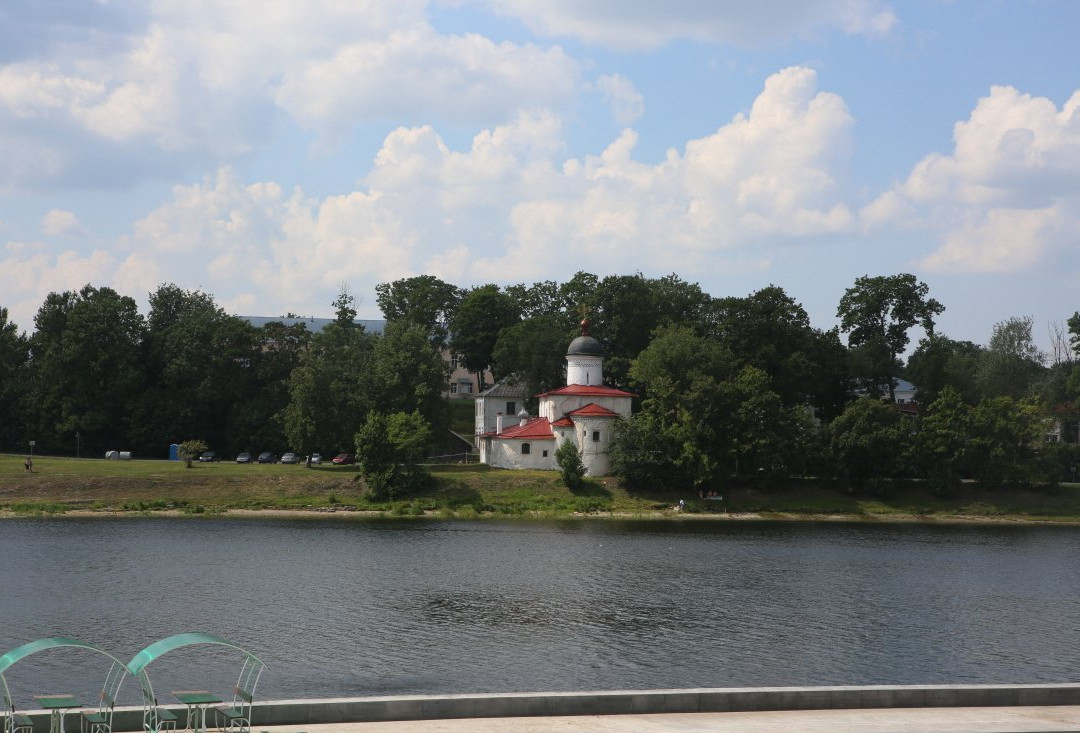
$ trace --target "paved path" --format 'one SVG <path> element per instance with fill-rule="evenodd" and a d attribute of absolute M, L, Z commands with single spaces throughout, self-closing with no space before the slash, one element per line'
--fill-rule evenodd
<path fill-rule="evenodd" d="M 965 733 L 1045 733 L 1065 731 L 1080 732 L 1080 706 L 1017 707 L 920 708 L 661 714 L 549 717 L 528 717 L 350 723 L 301 726 L 254 727 L 257 733 L 421 733 L 620 733 L 626 731 L 649 733 Z"/>

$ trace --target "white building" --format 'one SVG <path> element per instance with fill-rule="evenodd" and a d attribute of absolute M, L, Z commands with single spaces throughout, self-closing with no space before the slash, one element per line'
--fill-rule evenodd
<path fill-rule="evenodd" d="M 528 468 L 558 470 L 554 452 L 564 441 L 572 441 L 580 452 L 587 475 L 602 476 L 610 471 L 609 449 L 616 419 L 631 415 L 632 393 L 603 386 L 603 353 L 599 342 L 587 334 L 588 321 L 582 321 L 582 335 L 572 341 L 567 352 L 567 386 L 539 395 L 539 416 L 531 417 L 523 410 L 516 415 L 497 414 L 494 430 L 480 424 L 482 405 L 477 408 L 478 427 L 486 429 L 477 436 L 481 462 L 500 468 Z M 501 398 L 492 396 L 495 403 Z"/>

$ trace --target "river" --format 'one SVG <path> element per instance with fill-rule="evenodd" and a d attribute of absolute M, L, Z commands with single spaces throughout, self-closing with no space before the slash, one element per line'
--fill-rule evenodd
<path fill-rule="evenodd" d="M 154 640 L 183 631 L 205 631 L 230 639 L 267 662 L 258 698 L 782 685 L 1075 682 L 1080 665 L 1080 528 L 1046 526 L 703 521 L 554 521 L 310 520 L 118 518 L 114 519 L 13 519 L 0 522 L 0 652 L 39 637 L 62 635 L 96 643 L 125 660 Z M 100 661 L 58 649 L 28 658 L 6 674 L 14 690 L 95 692 Z M 239 660 L 225 648 L 194 647 L 163 658 L 153 669 L 158 690 L 210 686 L 229 690 Z"/>

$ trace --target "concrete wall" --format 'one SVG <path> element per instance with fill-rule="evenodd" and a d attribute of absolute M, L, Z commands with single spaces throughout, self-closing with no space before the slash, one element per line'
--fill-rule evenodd
<path fill-rule="evenodd" d="M 286 700 L 255 702 L 253 717 L 253 730 L 276 725 L 302 725 L 351 722 L 463 718 L 754 711 L 826 709 L 1080 705 L 1080 684 L 1034 684 L 1030 685 L 969 685 L 826 687 L 719 688 L 631 691 L 478 694 Z M 141 730 L 141 708 L 117 708 L 113 728 L 116 732 Z M 35 733 L 49 733 L 49 713 L 37 711 L 29 713 L 35 720 Z M 77 730 L 76 714 L 69 715 L 67 729 Z M 182 724 L 186 711 L 183 706 L 169 708 L 180 714 Z M 213 725 L 212 711 L 207 724 Z"/>

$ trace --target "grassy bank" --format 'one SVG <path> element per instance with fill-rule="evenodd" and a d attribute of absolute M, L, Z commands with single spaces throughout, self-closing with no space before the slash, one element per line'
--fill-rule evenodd
<path fill-rule="evenodd" d="M 453 517 L 508 516 L 666 516 L 682 518 L 739 517 L 889 520 L 893 519 L 1080 522 L 1080 485 L 1067 485 L 1045 490 L 991 489 L 968 486 L 945 498 L 916 483 L 897 487 L 890 497 L 855 496 L 819 482 L 795 481 L 768 489 L 733 484 L 724 490 L 724 502 L 699 501 L 692 493 L 680 496 L 628 492 L 612 479 L 595 480 L 578 493 L 568 491 L 554 472 L 496 470 L 474 465 L 434 467 L 432 485 L 420 495 L 393 502 L 371 502 L 363 495 L 355 466 L 239 465 L 234 463 L 194 464 L 189 470 L 182 463 L 151 460 L 129 461 L 36 457 L 33 474 L 23 470 L 23 456 L 0 455 L 0 513 L 9 516 L 73 513 L 147 513 L 218 514 L 233 510 L 269 510 L 311 512 L 375 512 L 398 516 L 435 515 Z M 677 513 L 670 509 L 680 497 L 687 501 L 687 512 Z"/>

